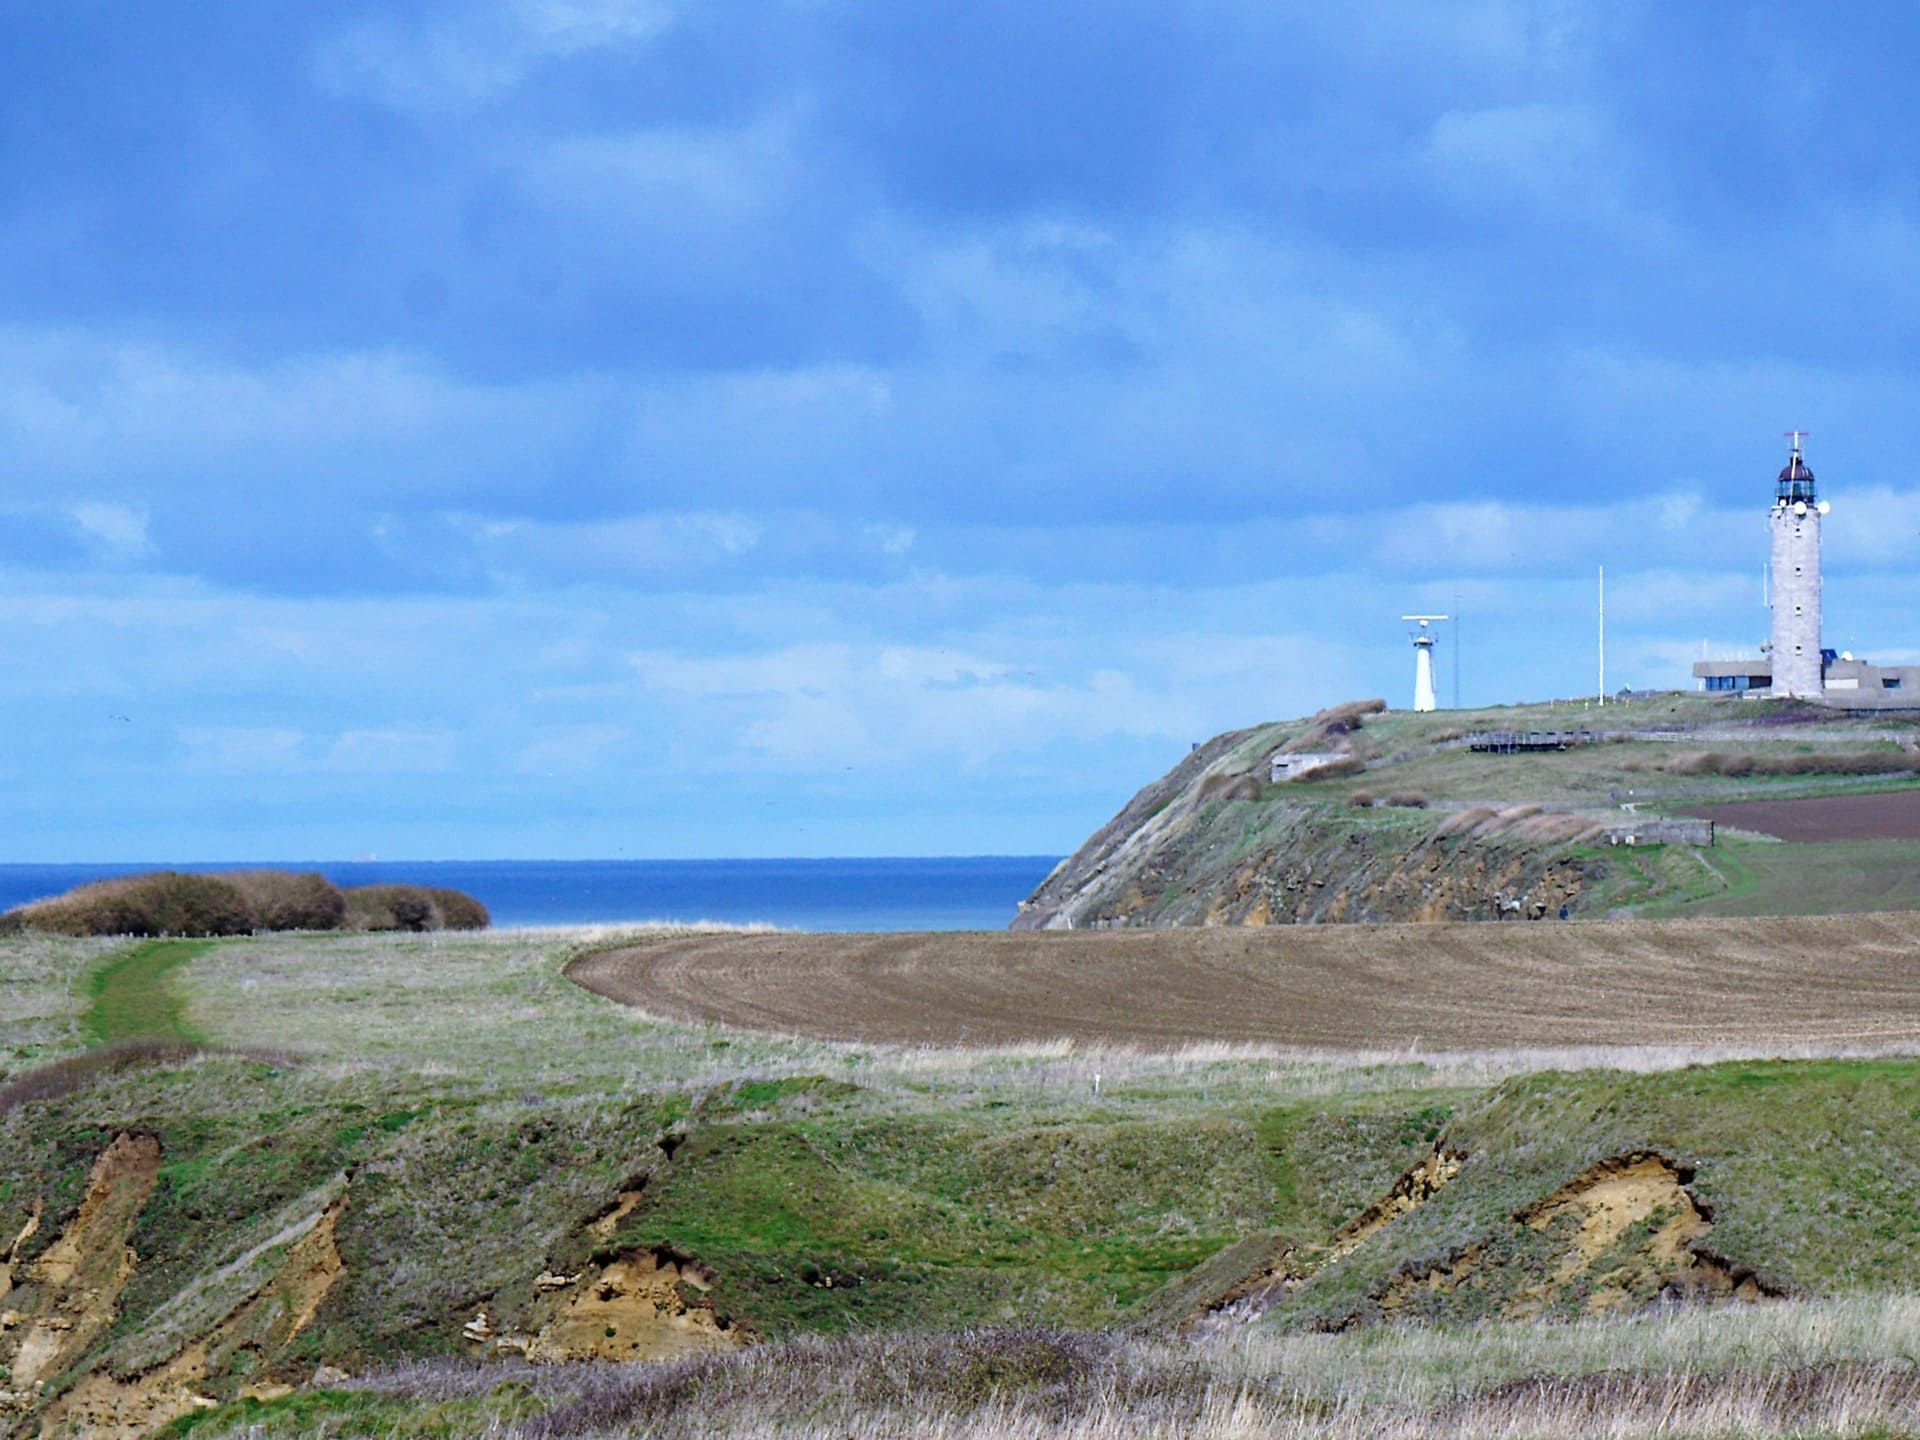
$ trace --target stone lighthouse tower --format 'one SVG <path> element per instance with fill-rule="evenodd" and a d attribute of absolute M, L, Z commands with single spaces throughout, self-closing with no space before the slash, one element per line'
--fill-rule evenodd
<path fill-rule="evenodd" d="M 1816 498 L 1815 478 L 1801 456 L 1802 432 L 1790 432 L 1792 450 L 1788 464 L 1778 474 L 1775 502 L 1769 517 L 1771 537 L 1771 695 L 1778 697 L 1819 698 L 1825 690 L 1821 632 L 1821 523 L 1830 506 Z"/>

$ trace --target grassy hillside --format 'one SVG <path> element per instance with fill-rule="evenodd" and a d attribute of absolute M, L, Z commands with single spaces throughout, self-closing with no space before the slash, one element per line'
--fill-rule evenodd
<path fill-rule="evenodd" d="M 1029 1398 L 1070 1382 L 1090 1405 L 1128 1367 L 1175 1374 L 1173 1334 L 1230 1315 L 1247 1335 L 1352 1326 L 1380 1317 L 1573 1316 L 1695 1284 L 1708 1250 L 1734 1285 L 1800 1297 L 1906 1293 L 1920 1271 L 1920 1061 L 1887 1059 L 1528 1074 L 1524 1057 L 1356 1065 L 1211 1050 L 1151 1057 L 1047 1046 L 972 1052 L 829 1044 L 662 1023 L 576 990 L 559 973 L 581 942 L 562 936 L 247 937 L 165 957 L 164 1004 L 207 1049 L 81 1060 L 88 1014 L 141 966 L 78 941 L 0 940 L 0 972 L 43 1044 L 0 1070 L 0 1299 L 4 1402 L 21 1434 L 48 1422 L 119 1434 L 185 1414 L 195 1434 L 361 1433 L 401 1423 L 445 1435 L 568 1403 L 585 1380 L 527 1379 L 521 1358 L 686 1356 L 766 1351 L 824 1386 L 884 1334 L 1008 1326 L 912 1358 L 932 1398 L 969 1412 L 996 1393 Z M 1588 1171 L 1636 1155 L 1660 1162 L 1606 1190 L 1632 1219 L 1574 1268 Z M 356 1376 L 409 1358 L 443 1367 L 362 1390 L 289 1391 L 327 1367 Z M 1189 1366 L 1177 1403 L 1199 1404 L 1231 1375 Z M 1282 1284 L 1238 1313 L 1218 1307 L 1266 1277 L 1279 1255 Z M 725 1408 L 726 1369 L 700 1392 Z M 34 1087 L 61 1055 L 60 1083 Z M 1140 1328 L 1139 1342 L 1088 1334 Z M 803 1347 L 846 1336 L 845 1353 Z M 197 1396 L 232 1404 L 200 1416 Z"/>
<path fill-rule="evenodd" d="M 1806 872 L 1733 833 L 1727 855 L 1674 845 L 1651 857 L 1603 842 L 1605 827 L 1688 812 L 1710 816 L 1715 802 L 1858 794 L 1920 784 L 1920 721 L 1898 716 L 1841 714 L 1791 702 L 1748 702 L 1675 694 L 1605 706 L 1518 706 L 1479 711 L 1365 713 L 1353 706 L 1217 737 L 1146 788 L 1037 889 L 1015 928 L 1365 920 L 1507 919 L 1630 913 L 1645 908 L 1667 915 L 1700 903 L 1716 914 L 1783 914 L 1920 905 L 1912 874 L 1920 842 L 1894 839 L 1811 854 Z M 1591 731 L 1596 742 L 1543 753 L 1479 754 L 1463 742 L 1475 732 Z M 1326 770 L 1271 784 L 1267 762 L 1277 751 L 1342 755 Z M 1790 883 L 1770 884 L 1775 867 Z"/>

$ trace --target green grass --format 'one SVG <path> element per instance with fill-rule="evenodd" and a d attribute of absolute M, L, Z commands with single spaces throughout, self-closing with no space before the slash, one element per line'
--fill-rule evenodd
<path fill-rule="evenodd" d="M 1719 800 L 1862 793 L 1909 787 L 1879 776 L 1693 774 L 1690 757 L 1710 754 L 1771 764 L 1862 753 L 1898 758 L 1893 735 L 1920 736 L 1920 721 L 1899 717 L 1828 714 L 1782 703 L 1729 704 L 1702 696 L 1671 694 L 1602 709 L 1588 703 L 1370 716 L 1345 739 L 1366 768 L 1359 774 L 1267 785 L 1266 758 L 1278 747 L 1310 737 L 1311 721 L 1268 724 L 1217 739 L 1135 798 L 1132 820 L 1160 813 L 1153 843 L 1121 847 L 1122 830 L 1073 858 L 1041 888 L 1040 900 L 1084 923 L 1237 923 L 1265 920 L 1388 920 L 1491 917 L 1502 899 L 1533 897 L 1554 908 L 1570 899 L 1580 918 L 1613 912 L 1680 913 L 1692 902 L 1725 902 L 1724 914 L 1792 913 L 1803 902 L 1821 910 L 1920 907 L 1910 862 L 1920 850 L 1857 851 L 1852 871 L 1836 862 L 1831 883 L 1763 887 L 1743 909 L 1744 880 L 1735 861 L 1613 857 L 1551 838 L 1552 821 L 1517 824 L 1522 806 L 1573 812 L 1589 823 L 1621 820 L 1629 804 L 1644 814 Z M 1564 751 L 1504 755 L 1475 753 L 1458 743 L 1465 734 L 1493 729 L 1602 730 L 1610 738 Z M 1517 812 L 1485 834 L 1434 839 L 1450 812 L 1471 807 Z M 1425 810 L 1352 805 L 1362 791 L 1376 798 L 1415 792 L 1430 802 Z"/>
<path fill-rule="evenodd" d="M 90 1002 L 85 1018 L 86 1031 L 100 1045 L 140 1040 L 193 1044 L 204 1038 L 187 1023 L 179 996 L 169 982 L 171 973 L 210 950 L 213 942 L 201 940 L 160 940 L 144 942 L 104 960 L 87 975 L 86 987 Z"/>
<path fill-rule="evenodd" d="M 1920 1288 L 1920 1060 L 1894 1059 L 1727 1063 L 1658 1074 L 1541 1072 L 1501 1084 L 1447 1127 L 1449 1143 L 1466 1150 L 1468 1162 L 1451 1185 L 1351 1257 L 1329 1268 L 1273 1314 L 1277 1323 L 1311 1326 L 1366 1312 L 1386 1276 L 1401 1268 L 1421 1271 L 1483 1241 L 1498 1260 L 1434 1309 L 1461 1318 L 1498 1314 L 1521 1286 L 1541 1281 L 1542 1244 L 1511 1219 L 1518 1210 L 1608 1156 L 1649 1148 L 1698 1169 L 1692 1189 L 1715 1217 L 1712 1248 L 1797 1293 Z M 1571 1314 L 1582 1297 L 1570 1291 L 1558 1303 Z"/>
<path fill-rule="evenodd" d="M 712 1268 L 716 1305 L 761 1336 L 846 1335 L 984 1324 L 1117 1325 L 1182 1271 L 1249 1235 L 1281 1231 L 1310 1246 L 1324 1241 L 1444 1136 L 1474 1157 L 1451 1187 L 1275 1312 L 1274 1325 L 1308 1328 L 1362 1308 L 1386 1271 L 1512 1227 L 1511 1214 L 1607 1152 L 1652 1145 L 1692 1162 L 1717 1217 L 1714 1246 L 1806 1291 L 1920 1288 L 1920 1061 L 1739 1063 L 1650 1072 L 1527 1073 L 1528 1060 L 1485 1058 L 1365 1066 L 1227 1051 L 1148 1056 L 1044 1046 L 970 1053 L 831 1044 L 661 1023 L 583 993 L 559 977 L 577 942 L 561 935 L 262 937 L 124 952 L 96 971 L 97 998 L 235 1051 L 299 1053 L 282 1064 L 226 1053 L 97 1078 L 79 1090 L 0 1115 L 0 1237 L 17 1234 L 37 1200 L 44 1220 L 22 1259 L 51 1243 L 78 1204 L 90 1160 L 122 1129 L 155 1132 L 164 1145 L 160 1180 L 128 1241 L 139 1261 L 97 1362 L 128 1375 L 166 1359 L 270 1269 L 274 1237 L 348 1187 L 337 1239 L 347 1271 L 315 1325 L 262 1372 L 302 1378 L 324 1359 L 350 1368 L 463 1352 L 459 1328 L 481 1304 L 509 1328 L 532 1313 L 534 1277 L 635 1245 L 662 1245 Z M 43 996 L 45 956 L 16 938 L 0 942 L 0 997 L 16 970 Z M 609 1240 L 586 1227 L 642 1175 L 642 1200 Z M 363 1396 L 366 1424 L 425 1424 L 423 1401 L 393 1409 Z M 1501 1291 L 1462 1300 L 1466 1313 L 1496 1313 Z M 208 1385 L 229 1396 L 247 1376 L 221 1372 Z"/>
<path fill-rule="evenodd" d="M 1673 913 L 1741 917 L 1920 910 L 1920 841 L 1866 840 L 1811 842 L 1723 842 L 1701 855 L 1726 878 L 1725 889 L 1682 906 L 1656 906 L 1645 912 L 1652 915 Z"/>
<path fill-rule="evenodd" d="M 1715 846 L 1586 847 L 1577 852 L 1597 880 L 1581 899 L 1588 915 L 1631 914 L 1649 918 L 1694 916 L 1757 917 L 1920 910 L 1920 842 L 1897 840 L 1794 842 L 1748 839 L 1723 832 Z"/>
<path fill-rule="evenodd" d="M 90 1039 L 83 1020 L 88 997 L 83 979 L 95 961 L 119 947 L 122 942 L 37 934 L 9 936 L 0 947 L 0 1082 L 21 1070 L 83 1050 Z"/>

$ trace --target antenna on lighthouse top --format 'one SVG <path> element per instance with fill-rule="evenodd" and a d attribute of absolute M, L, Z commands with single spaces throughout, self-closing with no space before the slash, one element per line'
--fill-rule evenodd
<path fill-rule="evenodd" d="M 1792 459 L 1799 460 L 1802 452 L 1801 441 L 1810 436 L 1811 432 L 1795 429 L 1783 433 L 1783 438 L 1790 438 Z"/>

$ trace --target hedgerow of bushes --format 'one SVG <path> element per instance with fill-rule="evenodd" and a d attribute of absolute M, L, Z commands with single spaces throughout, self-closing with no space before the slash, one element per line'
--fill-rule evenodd
<path fill-rule="evenodd" d="M 285 930 L 429 931 L 485 929 L 491 920 L 484 904 L 457 889 L 393 884 L 339 888 L 317 872 L 250 870 L 217 874 L 159 871 L 89 883 L 60 896 L 31 903 L 0 915 L 0 933 L 36 930 L 79 936 L 221 936 Z"/>
<path fill-rule="evenodd" d="M 1920 772 L 1920 753 L 1905 751 L 1878 751 L 1870 752 L 1761 755 L 1706 752 L 1681 755 L 1665 766 L 1670 772 L 1687 775 L 1712 775 L 1732 777 L 1766 776 L 1889 775 Z"/>

